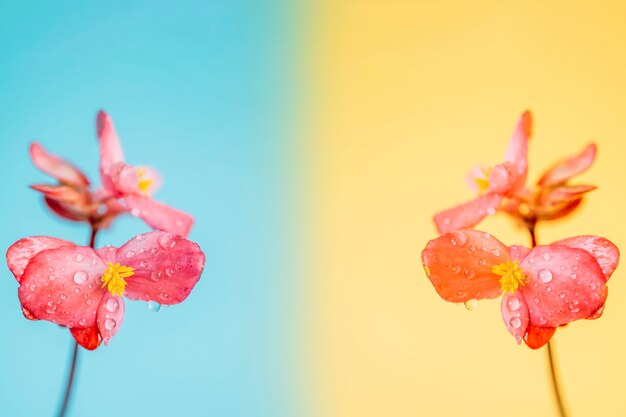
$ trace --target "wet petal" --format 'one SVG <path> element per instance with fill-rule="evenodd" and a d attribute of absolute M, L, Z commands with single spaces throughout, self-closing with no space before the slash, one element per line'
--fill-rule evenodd
<path fill-rule="evenodd" d="M 99 346 L 101 342 L 101 338 L 97 326 L 93 326 L 88 328 L 80 328 L 76 327 L 70 329 L 71 334 L 79 345 L 88 350 L 95 350 Z"/>
<path fill-rule="evenodd" d="M 455 230 L 473 227 L 489 215 L 494 214 L 503 199 L 502 194 L 496 193 L 489 193 L 475 199 L 439 213 L 434 216 L 434 221 L 440 235 Z"/>
<path fill-rule="evenodd" d="M 501 193 L 505 195 L 511 195 L 515 190 L 515 184 L 516 184 L 518 175 L 515 171 L 515 167 L 511 164 L 507 162 L 507 163 L 494 166 L 489 175 L 489 192 L 494 193 Z"/>
<path fill-rule="evenodd" d="M 516 182 L 516 189 L 522 188 L 525 182 L 528 168 L 528 144 L 532 129 L 532 116 L 530 111 L 525 111 L 521 116 L 505 153 L 505 161 L 511 162 L 515 166 Z"/>
<path fill-rule="evenodd" d="M 524 338 L 524 340 L 528 347 L 535 349 L 542 347 L 547 344 L 556 331 L 556 327 L 540 327 L 531 325 L 527 327 L 527 332 Z"/>
<path fill-rule="evenodd" d="M 108 345 L 110 340 L 118 331 L 123 321 L 125 309 L 124 301 L 122 297 L 113 296 L 107 292 L 103 298 L 97 311 L 97 327 L 105 345 Z"/>
<path fill-rule="evenodd" d="M 111 179 L 112 168 L 116 163 L 124 161 L 124 157 L 120 142 L 111 119 L 109 115 L 104 111 L 100 111 L 97 116 L 97 133 L 99 138 L 100 150 L 100 170 L 103 186 L 108 192 L 113 192 L 114 188 Z"/>
<path fill-rule="evenodd" d="M 74 243 L 64 240 L 51 237 L 41 236 L 25 237 L 19 240 L 9 247 L 6 254 L 7 263 L 9 268 L 14 275 L 17 281 L 20 282 L 25 269 L 29 262 L 42 251 L 64 247 L 75 247 Z"/>
<path fill-rule="evenodd" d="M 549 187 L 559 185 L 565 182 L 571 178 L 587 170 L 592 164 L 596 155 L 596 144 L 590 144 L 578 155 L 559 162 L 546 171 L 537 184 L 543 187 Z"/>
<path fill-rule="evenodd" d="M 530 253 L 531 249 L 524 246 L 514 245 L 513 245 L 509 247 L 509 251 L 510 255 L 512 261 L 520 261 L 523 259 Z"/>
<path fill-rule="evenodd" d="M 124 295 L 128 298 L 134 300 L 155 301 L 161 304 L 176 304 L 182 302 L 187 297 L 198 280 L 204 267 L 205 257 L 198 245 L 176 234 L 164 232 L 150 232 L 137 236 L 118 249 L 116 262 L 128 267 L 134 268 L 134 275 L 126 279 L 127 283 Z"/>
<path fill-rule="evenodd" d="M 130 194 L 125 196 L 125 201 L 130 212 L 135 216 L 140 218 L 150 226 L 155 229 L 178 234 L 185 237 L 187 236 L 193 223 L 193 219 L 190 215 L 158 202 L 154 200 L 150 197 L 136 194 Z"/>
<path fill-rule="evenodd" d="M 600 236 L 586 235 L 584 236 L 577 236 L 553 242 L 552 245 L 562 245 L 574 248 L 578 248 L 584 250 L 593 256 L 601 268 L 607 281 L 618 265 L 620 254 L 619 249 L 611 242 L 607 239 Z"/>
<path fill-rule="evenodd" d="M 565 246 L 536 246 L 519 265 L 526 277 L 525 285 L 520 290 L 526 299 L 529 308 L 530 324 L 541 327 L 557 327 L 579 319 L 583 319 L 592 315 L 599 307 L 603 305 L 607 295 L 607 291 L 604 274 L 593 256 L 584 250 Z"/>
<path fill-rule="evenodd" d="M 89 185 L 89 181 L 85 175 L 78 168 L 59 157 L 48 153 L 40 144 L 35 142 L 30 145 L 29 152 L 34 165 L 43 172 L 59 180 L 59 182 L 72 185 L 79 187 L 85 187 Z"/>
<path fill-rule="evenodd" d="M 100 278 L 106 267 L 100 258 L 90 247 L 61 247 L 60 248 L 43 251 L 32 258 L 26 267 L 22 276 L 21 284 L 18 290 L 18 295 L 23 308 L 27 309 L 35 318 L 50 321 L 66 327 L 91 327 L 96 325 L 96 311 L 106 291 L 101 288 Z"/>
<path fill-rule="evenodd" d="M 510 333 L 514 336 L 518 344 L 520 344 L 526 332 L 529 322 L 529 313 L 526 301 L 522 295 L 507 293 L 502 297 L 501 309 L 502 315 L 505 325 Z"/>
<path fill-rule="evenodd" d="M 500 295 L 501 291 L 500 277 L 492 272 L 492 266 L 505 262 L 510 259 L 508 248 L 489 234 L 474 230 L 460 230 L 449 233 L 430 241 L 422 252 L 422 261 L 427 275 L 439 295 L 445 300 L 451 302 L 464 302 L 471 299 L 495 298 Z"/>
<path fill-rule="evenodd" d="M 585 194 L 596 189 L 596 186 L 588 185 L 579 185 L 575 186 L 567 185 L 559 186 L 552 189 L 541 197 L 541 204 L 549 207 L 550 206 L 563 205 L 563 203 L 579 199 Z"/>

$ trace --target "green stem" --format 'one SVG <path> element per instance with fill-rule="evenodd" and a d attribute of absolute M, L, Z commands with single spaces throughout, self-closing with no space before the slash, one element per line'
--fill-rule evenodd
<path fill-rule="evenodd" d="M 61 406 L 57 414 L 57 417 L 65 417 L 67 411 L 70 403 L 72 391 L 74 386 L 75 374 L 78 362 L 78 343 L 74 340 L 73 346 L 72 357 L 69 369 L 66 383 L 65 392 Z M 97 228 L 92 226 L 90 235 L 89 244 L 90 248 L 95 248 L 96 236 L 98 232 Z"/>
<path fill-rule="evenodd" d="M 560 417 L 568 417 L 568 414 L 565 409 L 558 376 L 555 364 L 555 356 L 552 347 L 552 341 L 548 341 L 546 348 L 552 384 L 554 396 L 559 412 Z M 532 246 L 533 247 L 537 246 L 536 232 L 535 234 L 536 219 L 532 219 L 527 221 L 528 230 L 531 238 Z"/>

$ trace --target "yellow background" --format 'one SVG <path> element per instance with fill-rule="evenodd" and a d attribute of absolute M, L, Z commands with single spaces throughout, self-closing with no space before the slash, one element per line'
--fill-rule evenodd
<path fill-rule="evenodd" d="M 548 379 L 544 350 L 534 351 L 516 344 L 502 323 L 499 301 L 482 301 L 475 312 L 440 300 L 423 271 L 419 253 L 436 232 L 431 220 L 433 213 L 473 197 L 465 184 L 465 173 L 477 163 L 500 163 L 519 114 L 528 107 L 534 113 L 535 127 L 530 147 L 530 182 L 557 158 L 577 153 L 591 140 L 600 146 L 596 164 L 578 181 L 599 185 L 582 208 L 565 221 L 538 226 L 540 243 L 579 234 L 604 234 L 626 252 L 626 47 L 626 1 L 462 1 L 322 0 L 309 9 L 307 72 L 314 101 L 307 124 L 310 183 L 307 194 L 312 239 L 308 248 L 310 267 L 310 332 L 306 341 L 310 363 L 308 388 L 320 416 L 556 416 Z M 623 264 L 612 277 L 605 315 L 597 321 L 578 321 L 556 332 L 554 341 L 566 402 L 573 416 L 626 416 L 626 268 Z M 497 216 L 480 225 L 508 244 L 529 242 L 524 230 L 517 229 L 507 218 Z"/>

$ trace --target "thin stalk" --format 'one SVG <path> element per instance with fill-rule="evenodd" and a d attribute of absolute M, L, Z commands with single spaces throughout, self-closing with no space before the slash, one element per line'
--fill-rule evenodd
<path fill-rule="evenodd" d="M 65 391 L 62 403 L 57 414 L 57 417 L 65 417 L 67 411 L 70 403 L 72 391 L 74 386 L 75 374 L 78 362 L 79 353 L 78 343 L 74 340 L 73 347 L 72 357 L 67 376 Z M 98 232 L 97 228 L 92 226 L 89 241 L 89 246 L 93 249 L 95 246 L 96 236 Z"/>
<path fill-rule="evenodd" d="M 559 412 L 560 417 L 568 417 L 568 413 L 566 412 L 562 395 L 557 371 L 555 363 L 555 355 L 552 348 L 552 341 L 548 341 L 546 348 L 552 384 L 554 396 Z M 527 223 L 529 233 L 531 238 L 532 246 L 534 248 L 537 244 L 536 234 L 535 232 L 536 220 L 529 220 Z"/>

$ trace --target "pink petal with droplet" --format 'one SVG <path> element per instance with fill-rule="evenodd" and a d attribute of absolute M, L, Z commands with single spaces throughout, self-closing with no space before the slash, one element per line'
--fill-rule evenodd
<path fill-rule="evenodd" d="M 607 281 L 616 268 L 619 262 L 620 253 L 618 248 L 611 242 L 607 239 L 600 236 L 587 235 L 583 236 L 577 236 L 553 242 L 552 245 L 562 245 L 574 248 L 578 248 L 584 250 L 593 256 L 601 268 Z"/>
<path fill-rule="evenodd" d="M 48 153 L 40 144 L 33 142 L 30 146 L 29 152 L 34 165 L 43 172 L 59 180 L 59 182 L 72 185 L 83 188 L 89 186 L 89 181 L 85 175 L 78 168 L 59 157 Z"/>
<path fill-rule="evenodd" d="M 523 246 L 515 245 L 513 245 L 509 247 L 509 251 L 510 255 L 512 261 L 520 261 L 526 257 L 531 250 L 530 248 Z"/>
<path fill-rule="evenodd" d="M 139 180 L 136 168 L 123 162 L 119 162 L 112 166 L 111 178 L 116 194 L 124 196 L 122 195 L 137 193 Z"/>
<path fill-rule="evenodd" d="M 473 227 L 490 214 L 494 214 L 501 203 L 503 199 L 502 194 L 496 193 L 489 193 L 475 199 L 439 213 L 434 216 L 434 221 L 440 235 L 455 230 Z"/>
<path fill-rule="evenodd" d="M 545 172 L 538 182 L 538 185 L 545 187 L 553 187 L 564 183 L 573 177 L 587 170 L 592 164 L 596 155 L 596 144 L 590 144 L 578 155 L 558 162 Z"/>
<path fill-rule="evenodd" d="M 29 262 L 42 251 L 64 247 L 75 247 L 74 243 L 64 240 L 51 237 L 41 236 L 25 237 L 19 240 L 9 247 L 6 253 L 6 257 L 8 266 L 18 282 L 20 282 L 25 269 Z"/>
<path fill-rule="evenodd" d="M 552 245 L 535 247 L 519 265 L 526 278 L 524 286 L 519 290 L 526 299 L 529 308 L 530 324 L 541 327 L 557 327 L 579 319 L 583 319 L 588 317 L 604 304 L 607 294 L 604 275 L 600 267 L 592 255 L 582 249 Z"/>
<path fill-rule="evenodd" d="M 530 111 L 526 111 L 521 116 L 505 153 L 505 161 L 511 162 L 515 167 L 516 178 L 515 185 L 515 189 L 520 189 L 524 186 L 526 179 L 528 167 L 528 144 L 532 131 L 532 116 Z"/>
<path fill-rule="evenodd" d="M 112 121 L 109 115 L 105 111 L 100 111 L 97 116 L 97 133 L 99 138 L 100 150 L 100 170 L 103 187 L 109 192 L 114 193 L 114 186 L 111 179 L 112 169 L 115 164 L 124 161 L 124 155 L 116 132 Z"/>
<path fill-rule="evenodd" d="M 55 249 L 42 251 L 31 259 L 24 271 L 18 292 L 21 304 L 35 317 L 42 320 L 47 320 L 66 327 L 91 327 L 96 325 L 96 311 L 106 290 L 102 288 L 100 280 L 106 267 L 100 258 L 90 247 L 60 247 Z"/>
<path fill-rule="evenodd" d="M 97 327 L 105 345 L 108 345 L 110 340 L 118 331 L 123 321 L 125 309 L 123 297 L 113 296 L 108 292 L 104 296 L 97 311 Z"/>
<path fill-rule="evenodd" d="M 525 298 L 518 294 L 507 293 L 502 297 L 501 307 L 502 317 L 506 326 L 508 331 L 514 336 L 518 344 L 520 344 L 526 332 L 529 322 L 529 313 Z"/>
<path fill-rule="evenodd" d="M 140 218 L 150 226 L 155 229 L 178 234 L 185 237 L 187 236 L 193 223 L 193 219 L 190 215 L 158 202 L 147 196 L 135 194 L 127 194 L 124 198 L 130 213 Z"/>
<path fill-rule="evenodd" d="M 487 233 L 474 230 L 459 230 L 444 235 L 429 242 L 422 252 L 422 261 L 428 277 L 439 295 L 445 300 L 451 302 L 464 302 L 471 299 L 495 298 L 501 294 L 500 277 L 492 273 L 492 267 L 509 260 L 509 250 L 505 245 Z"/>
<path fill-rule="evenodd" d="M 116 262 L 126 266 L 134 268 L 134 275 L 126 279 L 127 283 L 126 289 L 124 294 L 127 298 L 135 300 L 153 301 L 167 305 L 180 303 L 187 297 L 199 279 L 204 267 L 205 257 L 198 245 L 176 234 L 164 232 L 150 232 L 136 236 L 118 249 Z"/>
<path fill-rule="evenodd" d="M 529 325 L 524 340 L 528 347 L 532 349 L 538 349 L 542 347 L 547 344 L 554 334 L 557 328 L 553 327 L 547 327 L 547 328 Z"/>

